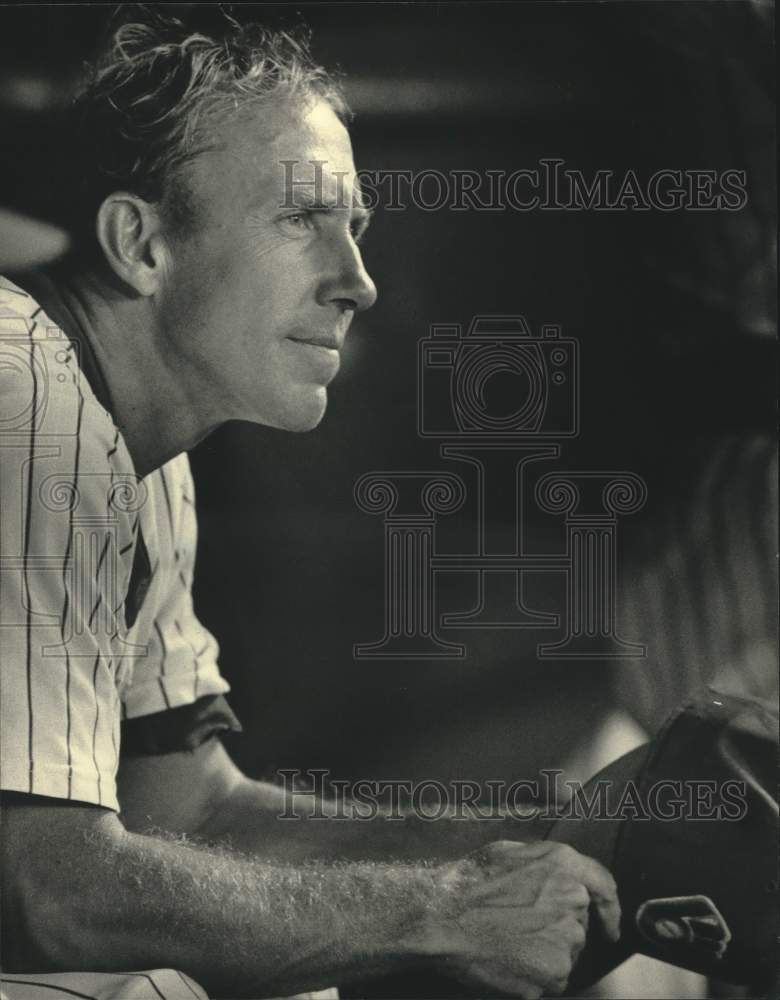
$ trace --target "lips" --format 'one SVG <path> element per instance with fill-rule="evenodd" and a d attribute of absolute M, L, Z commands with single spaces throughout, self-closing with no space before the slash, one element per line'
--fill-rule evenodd
<path fill-rule="evenodd" d="M 321 379 L 326 383 L 330 381 L 338 371 L 340 366 L 340 358 L 339 349 L 342 343 L 335 337 L 330 336 L 326 337 L 287 338 L 300 348 L 299 356 L 306 359 L 307 367 L 312 366 L 311 371 L 316 372 L 317 381 Z"/>
<path fill-rule="evenodd" d="M 339 351 L 343 345 L 340 339 L 334 336 L 327 336 L 323 337 L 295 337 L 290 339 L 297 343 L 306 344 L 312 346 L 325 348 L 331 350 Z"/>

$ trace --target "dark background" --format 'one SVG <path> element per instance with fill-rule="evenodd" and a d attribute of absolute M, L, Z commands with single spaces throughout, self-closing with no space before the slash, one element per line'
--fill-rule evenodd
<path fill-rule="evenodd" d="M 533 328 L 553 321 L 581 343 L 582 434 L 564 447 L 558 468 L 633 470 L 649 484 L 648 506 L 621 524 L 620 570 L 627 590 L 665 546 L 665 512 L 694 498 L 707 458 L 723 442 L 771 440 L 774 426 L 774 153 L 772 11 L 767 3 L 621 3 L 232 5 L 233 16 L 286 26 L 303 19 L 313 28 L 315 56 L 327 66 L 341 65 L 356 118 L 352 129 L 358 166 L 367 169 L 516 169 L 556 156 L 589 175 L 601 168 L 647 176 L 656 168 L 747 170 L 749 197 L 745 209 L 730 212 L 523 212 L 377 211 L 363 254 L 379 289 L 378 305 L 355 322 L 325 420 L 314 432 L 297 436 L 242 424 L 226 425 L 193 453 L 202 527 L 196 599 L 202 617 L 222 643 L 222 669 L 233 685 L 233 704 L 247 730 L 230 749 L 251 774 L 271 774 L 276 767 L 329 768 L 335 777 L 511 778 L 560 764 L 619 699 L 648 725 L 654 720 L 621 693 L 626 664 L 538 662 L 534 645 L 556 638 L 552 632 L 474 632 L 446 637 L 469 643 L 464 661 L 353 661 L 352 644 L 380 638 L 383 622 L 382 523 L 356 509 L 353 482 L 369 470 L 437 469 L 464 472 L 416 434 L 416 352 L 431 323 L 468 322 L 476 313 L 523 313 Z M 66 196 L 58 163 L 67 138 L 58 131 L 56 113 L 72 93 L 82 62 L 93 53 L 111 8 L 63 5 L 0 7 L 0 203 L 55 220 Z M 687 685 L 685 661 L 654 671 L 654 634 L 636 634 L 624 623 L 625 638 L 649 642 L 645 676 L 658 685 L 679 677 L 660 701 Z M 219 31 L 220 12 L 212 5 L 169 5 L 194 28 Z M 471 543 L 471 507 L 442 536 L 454 551 Z M 542 548 L 560 546 L 560 525 L 529 521 L 529 536 Z M 449 583 L 447 610 L 466 606 L 473 596 L 469 579 Z M 752 502 L 762 516 L 773 507 L 768 494 Z"/>
<path fill-rule="evenodd" d="M 599 168 L 646 177 L 658 168 L 747 170 L 749 199 L 744 210 L 730 212 L 435 212 L 378 210 L 363 253 L 380 292 L 377 306 L 355 322 L 325 420 L 314 432 L 298 436 L 238 423 L 225 426 L 193 453 L 202 535 L 195 597 L 202 618 L 217 636 L 244 732 L 229 749 L 250 774 L 271 776 L 276 768 L 329 768 L 335 778 L 513 779 L 563 764 L 589 738 L 612 705 L 628 710 L 651 731 L 684 690 L 774 631 L 775 544 L 766 530 L 776 507 L 764 472 L 774 450 L 775 398 L 775 205 L 772 8 L 766 3 L 619 3 L 231 5 L 233 16 L 286 27 L 302 20 L 312 26 L 316 58 L 345 71 L 357 165 L 364 169 L 513 170 L 555 156 L 590 176 Z M 423 441 L 416 432 L 416 345 L 434 323 L 467 323 L 478 313 L 523 313 L 534 329 L 553 321 L 581 346 L 581 434 L 540 469 L 628 469 L 644 477 L 650 494 L 645 510 L 621 523 L 620 563 L 623 637 L 649 644 L 643 663 L 538 661 L 534 646 L 556 638 L 555 631 L 446 633 L 469 646 L 465 660 L 354 661 L 352 644 L 379 639 L 383 626 L 383 523 L 359 511 L 351 495 L 356 478 L 371 470 L 447 469 L 470 477 L 465 467 L 439 459 L 437 441 Z M 57 116 L 74 91 L 82 64 L 94 53 L 113 7 L 59 5 L 0 7 L 0 203 L 57 222 L 68 196 L 62 162 L 68 145 Z M 449 551 L 467 550 L 473 542 L 472 504 L 443 527 L 439 543 Z M 197 30 L 222 30 L 215 5 L 161 5 Z M 538 552 L 560 548 L 562 525 L 528 515 L 527 536 Z M 473 580 L 444 580 L 446 610 L 465 609 L 473 599 Z M 541 577 L 530 583 L 541 606 L 560 611 L 561 587 Z M 694 539 L 718 557 L 712 573 L 700 571 Z M 742 605 L 761 608 L 757 623 L 733 612 L 739 591 Z M 729 457 L 715 477 L 708 470 L 725 449 Z M 713 601 L 713 577 L 719 577 L 720 605 Z"/>

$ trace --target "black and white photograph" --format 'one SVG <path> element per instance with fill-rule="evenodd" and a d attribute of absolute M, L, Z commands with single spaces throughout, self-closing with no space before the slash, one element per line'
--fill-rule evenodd
<path fill-rule="evenodd" d="M 780 995 L 778 808 L 777 184 L 774 3 L 769 0 L 451 0 L 439 3 L 0 3 L 0 1000 L 459 1000 L 560 997 L 614 1000 L 772 1000 Z"/>

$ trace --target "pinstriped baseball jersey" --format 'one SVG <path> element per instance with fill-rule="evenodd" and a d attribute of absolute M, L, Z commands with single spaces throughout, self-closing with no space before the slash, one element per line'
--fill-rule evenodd
<path fill-rule="evenodd" d="M 77 343 L 69 339 L 25 290 L 0 278 L 0 450 L 2 497 L 0 514 L 0 788 L 81 801 L 118 810 L 115 779 L 118 764 L 121 721 L 189 704 L 204 696 L 222 694 L 230 689 L 217 667 L 218 644 L 195 617 L 191 592 L 197 535 L 193 485 L 186 453 L 143 478 L 138 477 L 122 436 L 80 369 Z M 148 561 L 148 573 L 137 572 Z"/>

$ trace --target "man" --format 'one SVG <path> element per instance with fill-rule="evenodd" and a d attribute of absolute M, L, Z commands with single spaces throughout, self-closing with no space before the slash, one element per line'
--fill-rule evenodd
<path fill-rule="evenodd" d="M 193 489 L 185 451 L 227 420 L 240 419 L 298 432 L 319 424 L 351 318 L 376 300 L 357 243 L 369 219 L 360 202 L 342 97 L 299 42 L 241 27 L 218 41 L 165 26 L 124 25 L 77 106 L 83 185 L 74 205 L 75 250 L 59 267 L 0 284 L 3 340 L 14 362 L 3 366 L 3 532 L 2 783 L 3 792 L 4 988 L 10 995 L 149 996 L 185 992 L 264 996 L 318 989 L 362 976 L 422 965 L 437 967 L 481 989 L 529 997 L 563 991 L 593 912 L 593 934 L 617 939 L 619 915 L 614 883 L 603 867 L 566 846 L 516 843 L 519 825 L 383 825 L 279 821 L 285 803 L 279 789 L 248 779 L 235 768 L 216 736 L 239 725 L 227 704 L 214 640 L 195 618 L 190 595 L 196 538 Z"/>

